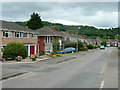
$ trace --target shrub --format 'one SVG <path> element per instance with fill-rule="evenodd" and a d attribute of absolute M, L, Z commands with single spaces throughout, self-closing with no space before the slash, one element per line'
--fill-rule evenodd
<path fill-rule="evenodd" d="M 99 46 L 94 46 L 95 49 L 99 48 Z"/>
<path fill-rule="evenodd" d="M 88 47 L 86 48 L 90 49 L 94 49 L 94 46 L 91 44 L 90 44 L 86 46 Z"/>
<path fill-rule="evenodd" d="M 46 53 L 44 51 L 40 51 L 39 54 L 39 56 L 44 55 Z"/>
<path fill-rule="evenodd" d="M 57 54 L 56 57 L 61 57 L 61 55 L 59 54 Z"/>
<path fill-rule="evenodd" d="M 5 48 L 4 46 L 3 54 L 3 58 L 8 59 L 17 59 L 15 58 L 19 55 L 23 57 L 23 59 L 27 57 L 27 53 L 26 48 L 24 45 L 24 44 L 17 42 L 10 42 L 10 44 L 9 42 Z"/>
<path fill-rule="evenodd" d="M 86 47 L 87 46 L 83 47 L 83 51 L 87 51 L 89 49 Z"/>
<path fill-rule="evenodd" d="M 52 55 L 56 54 L 56 52 L 51 52 Z"/>
<path fill-rule="evenodd" d="M 52 44 L 53 44 L 53 49 L 54 53 L 57 53 L 57 50 L 59 50 L 60 44 L 58 40 L 54 40 Z"/>

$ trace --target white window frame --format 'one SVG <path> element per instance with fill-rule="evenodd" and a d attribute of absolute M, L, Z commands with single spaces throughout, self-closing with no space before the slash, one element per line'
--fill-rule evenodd
<path fill-rule="evenodd" d="M 22 38 L 23 34 L 22 36 L 22 32 L 15 32 L 15 38 Z M 19 35 L 18 37 L 16 36 Z"/>
<path fill-rule="evenodd" d="M 52 43 L 52 36 L 47 36 L 46 39 L 46 43 Z"/>
<path fill-rule="evenodd" d="M 29 33 L 24 33 L 23 34 L 23 38 L 29 38 Z M 24 34 L 28 35 L 26 36 L 24 36 Z"/>
<path fill-rule="evenodd" d="M 32 34 L 32 38 L 36 39 L 36 34 L 32 33 L 31 36 Z"/>
<path fill-rule="evenodd" d="M 12 32 L 8 31 L 3 31 L 3 37 L 7 38 L 11 38 L 12 36 Z M 8 34 L 8 36 L 4 36 L 4 34 L 5 32 L 5 35 Z"/>

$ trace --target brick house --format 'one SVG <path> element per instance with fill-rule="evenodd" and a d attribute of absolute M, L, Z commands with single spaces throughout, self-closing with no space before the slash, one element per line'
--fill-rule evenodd
<path fill-rule="evenodd" d="M 2 23 L 0 30 L 0 53 L 2 53 L 2 48 L 8 44 L 10 42 L 18 42 L 23 43 L 26 47 L 28 54 L 29 57 L 31 54 L 38 54 L 39 50 L 39 47 L 37 43 L 37 33 L 27 28 L 14 23 L 15 22 L 9 22 L 0 20 L 0 23 Z"/>
<path fill-rule="evenodd" d="M 38 34 L 38 39 L 39 49 L 40 51 L 44 51 L 46 55 L 47 54 L 51 54 L 49 53 L 53 52 L 53 43 L 52 45 L 53 40 L 59 40 L 60 45 L 60 49 L 62 49 L 64 46 L 62 40 L 63 39 L 59 32 L 55 30 L 56 29 L 52 27 L 52 29 L 44 27 L 43 28 L 37 29 L 36 32 L 38 32 L 39 36 Z"/>
<path fill-rule="evenodd" d="M 100 46 L 101 42 L 101 40 L 99 39 L 86 39 L 88 43 L 89 44 L 93 44 L 95 46 Z"/>
<path fill-rule="evenodd" d="M 103 41 L 106 41 L 108 47 L 117 47 L 118 45 L 118 40 L 114 39 L 108 39 Z"/>

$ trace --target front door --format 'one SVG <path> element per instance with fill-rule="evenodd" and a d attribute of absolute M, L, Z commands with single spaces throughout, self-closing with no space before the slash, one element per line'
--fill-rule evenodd
<path fill-rule="evenodd" d="M 32 55 L 33 54 L 34 56 L 35 52 L 35 46 L 30 46 L 30 55 Z"/>

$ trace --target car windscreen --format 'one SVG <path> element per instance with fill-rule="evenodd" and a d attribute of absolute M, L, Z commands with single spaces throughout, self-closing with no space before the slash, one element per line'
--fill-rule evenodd
<path fill-rule="evenodd" d="M 67 49 L 63 49 L 66 51 L 72 50 L 69 48 L 65 48 Z"/>

